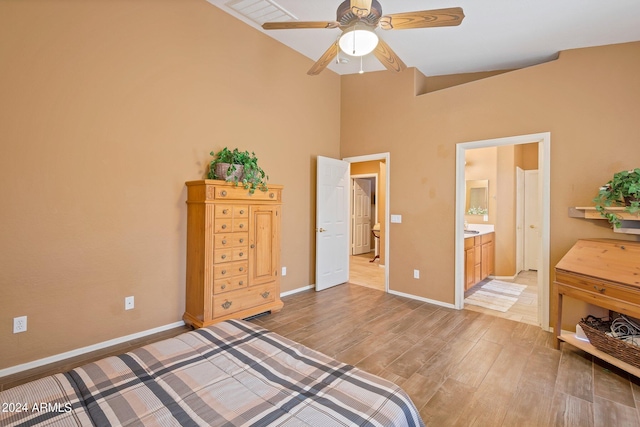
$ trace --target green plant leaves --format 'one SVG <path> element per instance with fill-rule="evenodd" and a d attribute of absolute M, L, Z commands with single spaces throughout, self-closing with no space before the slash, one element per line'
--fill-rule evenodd
<path fill-rule="evenodd" d="M 226 173 L 227 177 L 231 176 L 236 169 L 236 165 L 243 165 L 243 174 L 241 179 L 234 175 L 233 181 L 237 185 L 241 185 L 252 194 L 258 189 L 262 191 L 268 191 L 267 185 L 268 177 L 258 164 L 258 159 L 254 152 L 241 151 L 236 148 L 232 151 L 227 148 L 229 147 L 225 147 L 217 153 L 213 151 L 209 154 L 215 158 L 210 163 L 208 179 L 224 179 L 224 177 L 220 177 L 216 175 L 216 165 L 223 163 L 231 164 Z"/>
<path fill-rule="evenodd" d="M 616 228 L 621 226 L 621 217 L 612 212 L 606 210 L 606 207 L 615 206 L 624 206 L 626 211 L 630 213 L 636 213 L 640 211 L 640 167 L 635 169 L 622 171 L 615 173 L 612 179 L 603 186 L 600 189 L 594 200 L 596 210 Z"/>

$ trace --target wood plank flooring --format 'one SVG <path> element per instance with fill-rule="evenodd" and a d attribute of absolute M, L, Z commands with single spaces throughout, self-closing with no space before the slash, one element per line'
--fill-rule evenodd
<path fill-rule="evenodd" d="M 554 350 L 552 334 L 543 331 L 536 326 L 471 311 L 447 309 L 356 285 L 345 284 L 321 292 L 307 291 L 283 298 L 285 305 L 281 312 L 255 318 L 253 322 L 329 355 L 395 382 L 408 392 L 428 426 L 640 426 L 640 381 L 564 343 L 562 351 Z M 69 361 L 0 379 L 0 387 L 7 388 L 45 375 L 70 369 L 89 361 L 88 355 L 84 360 Z M 184 332 L 185 327 L 112 349 L 111 354 L 127 351 L 130 345 L 140 345 Z M 94 357 L 103 357 L 111 352 L 106 349 Z"/>
<path fill-rule="evenodd" d="M 285 306 L 281 312 L 255 319 L 256 323 L 331 356 L 393 381 L 408 392 L 428 426 L 640 426 L 640 380 L 567 344 L 559 351 L 554 349 L 553 335 L 535 326 L 467 310 L 452 310 L 349 284 L 319 292 L 309 291 L 284 298 Z"/>

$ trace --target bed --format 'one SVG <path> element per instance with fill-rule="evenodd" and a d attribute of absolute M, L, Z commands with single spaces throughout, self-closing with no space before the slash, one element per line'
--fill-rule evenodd
<path fill-rule="evenodd" d="M 405 392 L 393 383 L 336 360 L 246 321 L 230 320 L 139 348 L 123 355 L 103 359 L 63 373 L 43 378 L 0 393 L 0 426 L 300 426 L 424 426 L 415 407 Z"/>

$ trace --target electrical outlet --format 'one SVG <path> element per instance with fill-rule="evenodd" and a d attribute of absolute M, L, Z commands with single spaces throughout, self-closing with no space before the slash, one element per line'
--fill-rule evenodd
<path fill-rule="evenodd" d="M 414 279 L 419 279 L 420 275 L 420 271 L 416 269 L 414 271 Z"/>
<path fill-rule="evenodd" d="M 27 316 L 20 316 L 22 317 L 17 317 L 13 319 L 13 333 L 18 333 L 27 331 Z"/>
<path fill-rule="evenodd" d="M 125 310 L 130 310 L 134 308 L 134 296 L 130 296 L 125 298 Z"/>
<path fill-rule="evenodd" d="M 285 276 L 286 276 L 287 272 L 287 269 L 284 265 L 282 268 L 282 274 L 280 275 Z"/>

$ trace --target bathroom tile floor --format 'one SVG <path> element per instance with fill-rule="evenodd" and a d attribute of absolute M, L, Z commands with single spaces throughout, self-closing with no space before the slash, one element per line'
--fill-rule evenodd
<path fill-rule="evenodd" d="M 537 304 L 538 300 L 537 271 L 522 271 L 514 280 L 509 280 L 499 279 L 502 281 L 526 285 L 526 289 L 521 293 L 516 302 L 507 312 L 502 312 L 485 308 L 467 304 L 464 308 L 468 310 L 482 313 L 507 319 L 527 324 L 538 325 L 538 308 Z M 472 294 L 492 279 L 486 279 L 476 285 L 465 293 L 465 297 Z"/>

